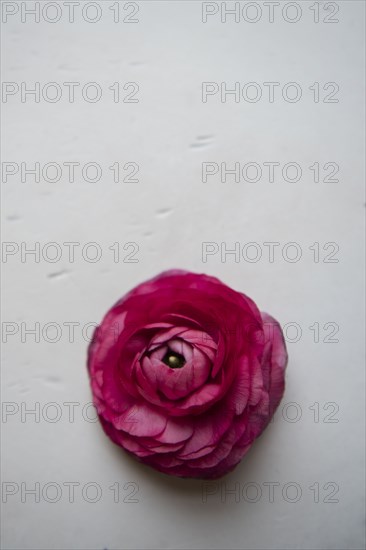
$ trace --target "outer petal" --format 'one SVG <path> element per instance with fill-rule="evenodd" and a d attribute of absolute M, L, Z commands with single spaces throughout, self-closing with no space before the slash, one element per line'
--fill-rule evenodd
<path fill-rule="evenodd" d="M 271 316 L 266 313 L 262 313 L 266 342 L 270 343 L 271 350 L 268 357 L 266 358 L 267 366 L 269 362 L 270 380 L 269 394 L 270 398 L 270 407 L 273 414 L 283 396 L 285 385 L 285 371 L 288 360 L 288 356 L 285 342 L 281 328 L 278 322 Z"/>

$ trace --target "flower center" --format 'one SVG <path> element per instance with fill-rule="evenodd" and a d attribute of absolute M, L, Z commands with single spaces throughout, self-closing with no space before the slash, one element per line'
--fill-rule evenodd
<path fill-rule="evenodd" d="M 169 349 L 168 350 L 162 360 L 162 362 L 166 364 L 168 367 L 173 368 L 182 368 L 185 364 L 186 362 L 184 356 Z"/>

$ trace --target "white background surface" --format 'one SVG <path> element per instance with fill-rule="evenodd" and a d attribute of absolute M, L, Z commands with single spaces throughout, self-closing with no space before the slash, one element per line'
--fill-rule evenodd
<path fill-rule="evenodd" d="M 23 183 L 19 173 L 2 182 L 3 208 L 3 240 L 30 247 L 56 241 L 63 251 L 57 263 L 15 253 L 3 265 L 3 328 L 18 330 L 3 343 L 2 398 L 14 415 L 3 414 L 2 480 L 17 490 L 2 505 L 2 547 L 8 549 L 230 548 L 257 549 L 359 549 L 364 547 L 363 498 L 364 398 L 363 341 L 363 196 L 364 136 L 363 84 L 364 2 L 339 2 L 338 24 L 322 22 L 331 8 L 320 1 L 320 22 L 315 24 L 309 2 L 301 2 L 302 18 L 296 23 L 286 23 L 278 7 L 273 24 L 268 21 L 268 9 L 262 3 L 263 16 L 257 23 L 220 21 L 220 13 L 202 23 L 200 2 L 139 2 L 138 24 L 113 23 L 112 2 L 99 2 L 103 16 L 95 25 L 83 20 L 79 6 L 72 24 L 61 1 L 62 17 L 58 23 L 22 21 L 19 12 L 2 25 L 3 81 L 20 83 L 75 82 L 98 82 L 104 93 L 99 103 L 87 103 L 76 89 L 75 103 L 68 103 L 65 86 L 59 103 L 9 96 L 3 106 L 3 161 L 21 163 L 97 162 L 104 170 L 100 182 L 90 183 L 77 176 L 72 184 L 65 169 L 59 183 L 36 182 L 28 175 Z M 275 419 L 235 471 L 211 487 L 205 504 L 202 482 L 167 477 L 133 461 L 106 438 L 98 423 L 86 422 L 81 411 L 91 398 L 85 365 L 87 345 L 85 325 L 99 322 L 107 309 L 131 287 L 163 270 L 176 267 L 209 273 L 252 297 L 261 308 L 290 326 L 287 335 L 298 342 L 290 343 L 286 394 Z M 299 163 L 303 175 L 297 183 L 286 182 L 279 173 L 271 184 L 265 171 L 257 183 L 221 181 L 217 175 L 202 183 L 202 162 L 260 162 Z M 263 98 L 256 103 L 213 96 L 202 102 L 202 81 L 228 84 L 254 82 L 262 86 Z M 201 249 L 204 241 L 223 243 L 229 248 L 255 241 L 261 248 L 263 257 L 256 262 L 215 254 L 202 261 Z M 109 86 L 115 83 L 138 82 L 138 103 L 114 103 Z M 115 162 L 139 164 L 138 183 L 113 182 L 110 166 Z M 340 167 L 337 183 L 314 182 L 310 165 L 335 161 Z M 92 240 L 100 245 L 103 257 L 96 263 L 87 262 L 79 251 Z M 282 85 L 296 81 L 304 92 L 297 103 L 282 99 Z M 82 490 L 88 482 L 99 484 L 103 495 L 96 504 L 83 499 Z M 280 254 L 287 242 L 297 242 L 303 255 L 294 264 Z M 338 103 L 324 103 L 324 83 L 339 83 Z M 58 483 L 63 491 L 57 503 L 48 502 L 56 492 L 41 493 L 48 482 Z M 136 264 L 122 261 L 132 249 L 122 250 L 127 242 L 137 242 Z M 339 245 L 335 263 L 324 262 L 330 251 L 321 248 L 331 241 Z M 138 483 L 137 503 L 127 502 L 128 482 Z M 264 82 L 279 82 L 274 102 L 270 104 Z M 38 482 L 41 489 L 40 502 L 23 492 Z M 80 242 L 71 264 L 64 242 Z M 332 328 L 324 323 L 338 324 L 337 343 L 326 343 Z M 278 242 L 273 263 L 268 261 L 267 241 Z M 309 85 L 320 82 L 321 101 L 315 103 Z M 23 330 L 40 323 L 40 342 Z M 21 409 L 40 407 L 39 423 L 31 413 L 22 418 Z M 70 423 L 66 402 L 76 402 L 75 421 Z M 122 255 L 116 263 L 110 246 L 119 241 Z M 78 482 L 72 504 L 65 482 Z M 120 483 L 120 501 L 115 504 L 110 486 Z M 56 410 L 48 405 L 55 402 L 62 414 L 59 422 L 50 422 Z M 298 501 L 294 503 L 294 486 L 284 489 L 290 481 L 302 489 Z M 73 343 L 64 323 L 77 323 Z M 311 244 L 320 245 L 320 261 L 315 263 Z M 58 322 L 62 334 L 51 328 L 43 334 L 45 324 Z M 319 342 L 314 341 L 313 323 L 320 323 Z M 269 498 L 269 482 L 276 483 L 273 503 Z M 237 485 L 239 502 L 228 492 Z M 319 503 L 314 496 L 314 484 L 319 484 Z M 326 502 L 336 486 L 335 502 Z M 253 503 L 258 485 L 263 494 Z M 319 405 L 319 422 L 313 412 Z"/>

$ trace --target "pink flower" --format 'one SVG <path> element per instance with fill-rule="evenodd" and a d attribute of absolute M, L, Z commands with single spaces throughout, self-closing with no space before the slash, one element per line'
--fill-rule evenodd
<path fill-rule="evenodd" d="M 143 462 L 162 472 L 180 477 L 217 478 L 233 469 L 266 427 L 281 399 L 284 391 L 284 374 L 287 362 L 287 353 L 281 329 L 278 323 L 266 313 L 261 313 L 250 298 L 229 288 L 217 279 L 203 274 L 173 270 L 164 273 L 138 286 L 117 302 L 108 312 L 95 332 L 89 348 L 88 366 L 95 405 L 104 430 L 113 441 Z"/>

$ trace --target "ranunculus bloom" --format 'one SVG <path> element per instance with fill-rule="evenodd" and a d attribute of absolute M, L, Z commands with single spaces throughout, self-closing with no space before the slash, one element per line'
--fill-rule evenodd
<path fill-rule="evenodd" d="M 287 353 L 281 329 L 278 323 L 266 313 L 261 313 L 250 298 L 231 289 L 215 278 L 183 271 L 173 270 L 161 274 L 155 278 L 139 285 L 116 303 L 109 311 L 96 331 L 89 348 L 88 365 L 95 405 L 104 430 L 113 441 L 143 462 L 165 473 L 182 477 L 217 478 L 233 469 L 267 425 L 280 401 L 284 391 L 284 373 L 287 362 Z"/>

